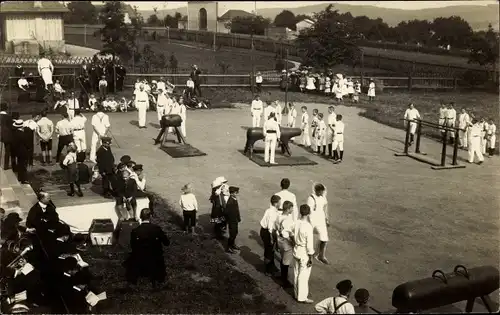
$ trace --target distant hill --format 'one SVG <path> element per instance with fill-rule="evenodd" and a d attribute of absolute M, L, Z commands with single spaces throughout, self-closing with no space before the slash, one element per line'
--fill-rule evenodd
<path fill-rule="evenodd" d="M 349 12 L 354 16 L 361 16 L 365 15 L 370 18 L 381 18 L 390 26 L 394 26 L 403 21 L 414 19 L 422 19 L 432 20 L 438 17 L 448 17 L 454 15 L 460 16 L 466 20 L 474 30 L 485 30 L 490 22 L 498 31 L 499 27 L 499 4 L 493 4 L 486 6 L 475 6 L 471 5 L 465 6 L 452 6 L 441 8 L 414 10 L 407 10 L 384 8 L 373 6 L 341 4 L 334 3 L 334 8 L 339 10 L 340 13 Z M 258 14 L 272 19 L 283 10 L 289 10 L 295 14 L 311 14 L 323 10 L 329 4 L 320 4 L 318 5 L 312 5 L 295 8 L 266 8 L 258 9 Z M 187 7 L 181 7 L 176 9 L 162 10 L 158 10 L 160 18 L 168 14 L 174 15 L 176 11 L 186 15 Z M 152 10 L 148 11 L 140 11 L 145 19 L 153 13 Z"/>

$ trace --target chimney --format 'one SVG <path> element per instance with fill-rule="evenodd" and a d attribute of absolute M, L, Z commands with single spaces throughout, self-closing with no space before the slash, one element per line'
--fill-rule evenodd
<path fill-rule="evenodd" d="M 34 8 L 42 8 L 42 1 L 34 1 Z"/>

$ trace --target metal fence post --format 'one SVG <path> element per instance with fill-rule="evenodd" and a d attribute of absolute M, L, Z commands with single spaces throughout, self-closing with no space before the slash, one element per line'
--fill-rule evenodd
<path fill-rule="evenodd" d="M 417 120 L 417 135 L 416 142 L 415 153 L 422 153 L 420 152 L 420 148 L 421 132 L 422 124 L 421 120 Z"/>
<path fill-rule="evenodd" d="M 454 134 L 455 134 L 455 138 L 454 145 L 453 154 L 452 165 L 458 165 L 457 160 L 458 150 L 459 140 L 458 142 L 459 136 L 459 130 L 457 129 L 455 129 Z"/>
<path fill-rule="evenodd" d="M 441 157 L 441 166 L 443 167 L 445 166 L 446 158 L 447 140 L 448 133 L 448 129 L 445 129 L 445 131 L 443 134 L 442 150 Z"/>
<path fill-rule="evenodd" d="M 408 154 L 409 143 L 410 133 L 410 123 L 409 121 L 405 119 L 405 120 L 407 124 L 406 128 L 406 132 L 404 148 L 404 153 L 407 154 Z"/>

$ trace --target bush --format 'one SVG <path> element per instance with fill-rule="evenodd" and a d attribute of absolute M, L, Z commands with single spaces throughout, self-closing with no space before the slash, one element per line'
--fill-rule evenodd
<path fill-rule="evenodd" d="M 275 70 L 279 72 L 280 72 L 285 69 L 285 64 L 283 59 L 279 59 L 276 61 Z"/>
<path fill-rule="evenodd" d="M 487 72 L 481 71 L 467 70 L 467 71 L 463 73 L 461 78 L 463 82 L 470 86 L 475 86 L 482 85 L 486 84 L 489 80 L 489 77 Z"/>

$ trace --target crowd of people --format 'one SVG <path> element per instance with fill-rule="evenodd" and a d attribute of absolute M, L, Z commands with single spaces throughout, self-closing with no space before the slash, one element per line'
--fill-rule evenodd
<path fill-rule="evenodd" d="M 260 127 L 262 118 L 264 118 L 265 152 L 265 161 L 275 165 L 275 158 L 274 154 L 277 142 L 280 137 L 280 127 L 296 128 L 300 128 L 302 132 L 298 144 L 310 149 L 315 154 L 324 156 L 331 159 L 336 163 L 342 162 L 344 155 L 344 132 L 345 128 L 342 115 L 336 114 L 334 106 L 328 106 L 328 115 L 325 122 L 324 114 L 320 113 L 318 109 L 313 109 L 311 120 L 309 117 L 307 105 L 300 108 L 301 114 L 300 121 L 297 120 L 298 113 L 293 102 L 289 102 L 285 111 L 279 101 L 271 102 L 267 102 L 265 108 L 258 94 L 252 102 L 250 108 L 252 119 L 252 128 Z M 287 119 L 285 124 L 283 117 L 283 112 L 286 112 Z"/>

